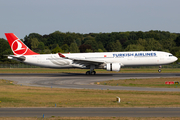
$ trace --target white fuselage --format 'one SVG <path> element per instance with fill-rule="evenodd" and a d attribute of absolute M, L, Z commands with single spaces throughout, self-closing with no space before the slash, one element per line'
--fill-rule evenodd
<path fill-rule="evenodd" d="M 103 61 L 105 63 L 103 64 L 110 63 L 118 63 L 122 66 L 133 66 L 160 65 L 168 64 L 173 62 L 177 60 L 177 57 L 174 56 L 170 53 L 158 51 L 137 51 L 133 52 L 109 52 L 89 53 L 76 53 L 62 54 L 65 56 L 69 58 L 75 58 L 83 60 Z M 40 55 L 29 55 L 23 56 L 26 58 L 24 62 L 25 63 L 39 66 L 51 68 L 70 68 L 74 67 L 81 68 L 88 68 L 83 64 L 79 64 L 72 62 L 74 61 L 70 59 L 66 59 L 62 57 L 61 57 L 57 54 L 42 54 Z M 96 68 L 100 67 L 97 64 Z"/>

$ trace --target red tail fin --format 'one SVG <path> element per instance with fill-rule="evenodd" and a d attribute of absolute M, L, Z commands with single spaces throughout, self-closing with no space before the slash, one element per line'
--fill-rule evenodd
<path fill-rule="evenodd" d="M 13 52 L 15 56 L 16 55 L 37 55 L 37 53 L 36 53 L 31 50 L 20 40 L 18 39 L 20 38 L 16 37 L 13 33 L 5 33 L 5 35 Z"/>

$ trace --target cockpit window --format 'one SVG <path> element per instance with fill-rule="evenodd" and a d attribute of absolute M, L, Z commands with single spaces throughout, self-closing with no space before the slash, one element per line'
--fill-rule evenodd
<path fill-rule="evenodd" d="M 170 57 L 174 56 L 172 55 L 172 54 L 168 56 Z"/>

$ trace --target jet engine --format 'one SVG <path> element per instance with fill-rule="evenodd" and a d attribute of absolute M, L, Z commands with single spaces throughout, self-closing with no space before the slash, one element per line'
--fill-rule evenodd
<path fill-rule="evenodd" d="M 120 71 L 121 66 L 120 63 L 107 63 L 105 67 L 107 71 L 116 71 L 116 72 Z"/>

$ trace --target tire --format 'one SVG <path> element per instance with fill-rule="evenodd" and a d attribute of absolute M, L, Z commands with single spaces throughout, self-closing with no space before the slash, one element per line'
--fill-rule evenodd
<path fill-rule="evenodd" d="M 93 71 L 92 74 L 96 75 L 96 71 Z"/>
<path fill-rule="evenodd" d="M 87 70 L 86 75 L 90 75 L 90 71 L 88 71 Z"/>
<path fill-rule="evenodd" d="M 158 72 L 161 73 L 161 69 L 159 69 Z"/>

